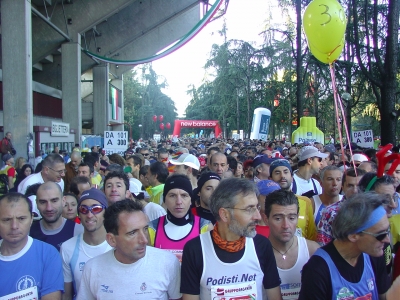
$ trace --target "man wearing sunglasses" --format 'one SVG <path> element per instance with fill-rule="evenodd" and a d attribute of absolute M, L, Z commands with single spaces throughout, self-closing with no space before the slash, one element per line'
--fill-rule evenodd
<path fill-rule="evenodd" d="M 38 188 L 36 196 L 36 204 L 42 218 L 39 222 L 33 223 L 30 230 L 30 236 L 34 238 L 50 244 L 60 250 L 61 244 L 67 240 L 83 232 L 83 226 L 74 222 L 75 221 L 68 220 L 62 217 L 63 208 L 65 204 L 65 197 L 64 199 L 60 186 L 53 182 L 45 182 Z"/>
<path fill-rule="evenodd" d="M 18 192 L 24 194 L 25 194 L 27 187 L 34 184 L 38 183 L 53 182 L 57 183 L 60 187 L 62 192 L 64 191 L 64 182 L 62 178 L 65 176 L 66 171 L 65 167 L 65 163 L 62 157 L 59 154 L 53 153 L 47 156 L 42 162 L 42 168 L 41 172 L 32 174 L 30 175 L 21 182 L 18 187 Z"/>
<path fill-rule="evenodd" d="M 107 208 L 104 217 L 104 226 L 107 232 L 106 237 L 107 241 L 114 249 L 98 256 L 88 261 L 84 268 L 77 298 L 77 300 L 102 299 L 180 299 L 179 287 L 180 283 L 180 265 L 175 256 L 169 252 L 148 246 L 148 219 L 139 202 L 126 199 L 115 203 Z"/>
<path fill-rule="evenodd" d="M 261 219 L 257 196 L 258 191 L 256 185 L 247 179 L 235 178 L 229 178 L 221 181 L 210 198 L 210 209 L 217 221 L 212 231 L 202 234 L 186 243 L 183 252 L 183 258 L 181 272 L 181 291 L 183 295 L 183 300 L 216 299 L 222 294 L 228 299 L 248 299 L 250 294 L 254 295 L 254 299 L 262 299 L 265 293 L 269 299 L 282 299 L 280 289 L 280 281 L 271 244 L 267 238 L 256 234 L 256 226 Z"/>
<path fill-rule="evenodd" d="M 79 217 L 84 228 L 84 232 L 64 242 L 61 247 L 61 255 L 63 263 L 64 285 L 64 293 L 63 300 L 72 300 L 74 295 L 78 294 L 83 269 L 87 261 L 92 258 L 111 250 L 113 248 L 106 242 L 106 231 L 103 223 L 105 210 L 108 206 L 107 199 L 102 191 L 92 188 L 83 192 L 78 203 L 78 211 Z"/>
<path fill-rule="evenodd" d="M 385 261 L 381 258 L 384 253 L 384 245 L 389 242 L 389 223 L 386 210 L 382 204 L 386 201 L 386 196 L 374 193 L 360 193 L 343 203 L 333 223 L 332 232 L 335 240 L 317 250 L 304 267 L 302 273 L 302 285 L 299 299 L 311 300 L 316 299 L 349 299 L 385 299 L 390 285 L 386 272 Z"/>
<path fill-rule="evenodd" d="M 313 179 L 311 176 L 319 174 L 322 162 L 322 159 L 326 158 L 329 154 L 322 153 L 316 148 L 312 146 L 306 146 L 301 148 L 298 154 L 298 169 L 293 175 L 292 191 L 296 194 L 311 197 L 322 193 L 322 188 L 320 184 L 317 180 Z"/>

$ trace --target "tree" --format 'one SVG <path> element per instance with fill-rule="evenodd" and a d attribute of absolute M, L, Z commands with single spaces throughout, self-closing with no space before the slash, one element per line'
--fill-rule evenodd
<path fill-rule="evenodd" d="M 353 35 L 351 41 L 359 64 L 363 73 L 369 81 L 376 99 L 376 103 L 381 115 L 381 136 L 383 145 L 396 142 L 396 125 L 399 115 L 399 110 L 395 108 L 396 100 L 396 96 L 398 92 L 398 81 L 397 77 L 399 64 L 399 38 L 398 31 L 400 11 L 400 1 L 396 0 L 379 1 L 375 0 L 372 3 L 367 0 L 351 0 L 349 5 L 353 22 Z"/>

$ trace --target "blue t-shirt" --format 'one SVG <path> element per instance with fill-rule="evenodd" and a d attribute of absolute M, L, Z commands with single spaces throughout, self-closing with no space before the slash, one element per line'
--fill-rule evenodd
<path fill-rule="evenodd" d="M 64 284 L 61 258 L 59 252 L 52 246 L 46 243 L 28 237 L 28 241 L 26 246 L 21 251 L 14 255 L 10 256 L 4 256 L 0 255 L 0 271 L 2 275 L 0 277 L 0 297 L 36 286 L 37 288 L 39 299 L 43 296 L 55 292 L 64 290 Z M 3 242 L 1 239 L 0 244 Z"/>

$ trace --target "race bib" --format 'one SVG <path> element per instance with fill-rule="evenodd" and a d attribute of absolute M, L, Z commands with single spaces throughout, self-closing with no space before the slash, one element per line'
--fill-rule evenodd
<path fill-rule="evenodd" d="M 35 286 L 32 287 L 24 290 L 23 290 L 4 296 L 0 297 L 0 300 L 20 300 L 18 299 L 27 300 L 36 300 L 40 299 L 38 297 L 37 287 Z"/>
<path fill-rule="evenodd" d="M 229 285 L 211 286 L 211 299 L 216 300 L 257 300 L 257 286 L 255 280 L 250 282 L 238 283 L 233 285 Z"/>

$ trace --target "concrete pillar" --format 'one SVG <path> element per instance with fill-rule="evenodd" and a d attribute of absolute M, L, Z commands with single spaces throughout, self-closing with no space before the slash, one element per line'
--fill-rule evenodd
<path fill-rule="evenodd" d="M 105 130 L 110 130 L 107 126 L 108 122 L 107 114 L 107 110 L 109 99 L 109 84 L 108 80 L 109 66 L 108 64 L 103 64 L 97 66 L 93 68 L 93 134 L 98 135 L 103 134 Z"/>
<path fill-rule="evenodd" d="M 81 54 L 80 35 L 78 34 L 76 39 L 80 43 L 72 42 L 63 44 L 61 49 L 62 57 L 62 116 L 63 122 L 69 123 L 71 128 L 76 129 L 75 142 L 81 144 L 80 138 L 82 133 L 82 121 L 81 88 Z"/>
<path fill-rule="evenodd" d="M 12 141 L 17 152 L 16 157 L 27 157 L 27 137 L 28 133 L 33 132 L 33 112 L 32 89 L 32 39 L 31 16 L 31 1 L 25 0 L 16 1 L 14 0 L 1 0 L 1 28 L 3 87 L 4 134 L 9 130 L 12 134 Z"/>

